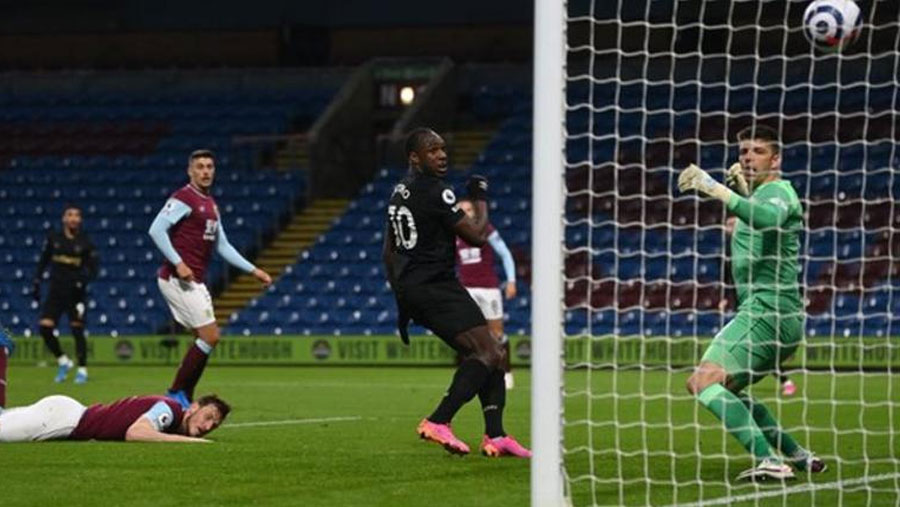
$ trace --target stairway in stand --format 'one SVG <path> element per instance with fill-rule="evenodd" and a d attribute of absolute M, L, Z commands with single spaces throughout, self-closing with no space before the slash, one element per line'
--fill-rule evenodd
<path fill-rule="evenodd" d="M 295 215 L 292 220 L 260 254 L 253 263 L 271 275 L 274 280 L 278 278 L 285 268 L 295 263 L 300 253 L 314 244 L 319 236 L 330 228 L 333 220 L 343 212 L 348 204 L 348 200 L 332 199 L 315 200 L 301 212 Z M 259 282 L 251 275 L 242 273 L 233 280 L 214 302 L 218 326 L 224 327 L 232 314 L 244 307 L 263 290 Z"/>
<path fill-rule="evenodd" d="M 275 167 L 282 170 L 289 170 L 299 168 L 306 168 L 310 166 L 309 161 L 309 147 L 306 135 L 289 135 L 284 145 L 278 151 L 275 157 Z"/>
<path fill-rule="evenodd" d="M 461 130 L 453 132 L 450 158 L 450 164 L 453 168 L 464 170 L 470 168 L 487 146 L 489 142 L 495 134 L 495 130 L 491 129 L 480 129 L 478 130 Z"/>

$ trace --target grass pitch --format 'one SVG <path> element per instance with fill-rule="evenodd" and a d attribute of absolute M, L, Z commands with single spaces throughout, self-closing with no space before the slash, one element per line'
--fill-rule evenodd
<path fill-rule="evenodd" d="M 529 462 L 515 459 L 490 460 L 475 453 L 463 458 L 450 456 L 438 446 L 420 441 L 413 432 L 418 421 L 430 412 L 450 382 L 451 368 L 352 368 L 227 367 L 211 365 L 197 392 L 217 392 L 236 407 L 227 424 L 212 434 L 214 445 L 60 442 L 5 444 L 0 447 L 0 505 L 273 505 L 392 506 L 529 505 Z M 823 475 L 801 478 L 788 486 L 735 483 L 734 476 L 752 463 L 741 448 L 683 389 L 687 373 L 580 371 L 566 373 L 566 458 L 574 505 L 680 504 L 746 495 L 744 503 L 766 505 L 896 505 L 900 497 L 900 406 L 900 379 L 883 374 L 795 374 L 800 390 L 794 398 L 778 398 L 774 381 L 766 379 L 753 390 L 800 440 L 827 459 L 831 469 Z M 87 404 L 130 395 L 161 392 L 174 375 L 173 367 L 91 367 L 91 381 L 83 386 L 52 384 L 53 368 L 10 367 L 9 406 L 23 405 L 52 393 L 68 394 Z M 529 372 L 516 371 L 517 387 L 508 394 L 506 430 L 529 445 Z M 484 428 L 476 399 L 457 415 L 453 430 L 475 450 Z M 871 481 L 865 479 L 894 474 L 893 478 Z M 825 485 L 830 489 L 801 491 Z"/>
<path fill-rule="evenodd" d="M 529 464 L 527 460 L 487 459 L 476 452 L 464 458 L 452 456 L 435 444 L 420 441 L 414 431 L 420 419 L 428 414 L 443 394 L 453 373 L 450 368 L 289 368 L 213 367 L 206 370 L 197 393 L 215 391 L 235 407 L 226 424 L 210 435 L 216 444 L 159 444 L 104 442 L 51 442 L 0 445 L 0 505 L 117 505 L 177 506 L 190 505 L 232 505 L 377 506 L 526 505 L 529 498 Z M 136 394 L 159 393 L 168 385 L 174 372 L 172 367 L 91 367 L 91 381 L 84 386 L 51 383 L 55 368 L 10 367 L 8 406 L 27 404 L 51 393 L 67 394 L 86 404 Z M 528 443 L 528 389 L 523 387 L 509 393 L 506 430 Z M 484 430 L 477 400 L 462 409 L 454 422 L 454 431 L 475 450 Z M 527 386 L 527 376 L 523 372 L 519 380 Z M 244 425 L 271 421 L 271 425 Z"/>
<path fill-rule="evenodd" d="M 823 474 L 798 473 L 798 480 L 784 484 L 749 484 L 733 479 L 754 463 L 742 446 L 725 431 L 720 422 L 686 393 L 684 385 L 689 373 L 582 371 L 568 373 L 566 380 L 566 459 L 574 505 L 675 505 L 701 503 L 740 505 L 900 505 L 900 377 L 883 373 L 836 373 L 821 371 L 792 374 L 799 388 L 794 397 L 781 397 L 778 383 L 770 376 L 748 391 L 758 401 L 762 401 L 800 444 L 822 456 L 830 468 Z"/>

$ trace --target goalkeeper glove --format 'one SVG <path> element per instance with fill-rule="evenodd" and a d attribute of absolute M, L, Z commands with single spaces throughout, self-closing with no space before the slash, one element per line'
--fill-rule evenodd
<path fill-rule="evenodd" d="M 481 200 L 487 200 L 488 180 L 484 176 L 474 175 L 467 180 L 466 187 L 468 197 L 474 201 Z"/>
<path fill-rule="evenodd" d="M 679 190 L 683 192 L 694 190 L 704 195 L 718 199 L 727 204 L 733 192 L 722 184 L 717 182 L 705 171 L 694 164 L 691 164 L 683 170 L 679 176 L 678 181 Z"/>
<path fill-rule="evenodd" d="M 726 171 L 725 181 L 726 185 L 742 196 L 746 197 L 750 194 L 748 184 L 743 174 L 741 163 L 735 163 Z"/>

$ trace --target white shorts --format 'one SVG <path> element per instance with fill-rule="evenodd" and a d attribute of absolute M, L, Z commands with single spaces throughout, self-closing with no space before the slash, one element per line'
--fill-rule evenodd
<path fill-rule="evenodd" d="M 204 283 L 185 282 L 172 275 L 168 280 L 158 278 L 158 285 L 163 296 L 166 301 L 175 320 L 187 329 L 196 329 L 214 323 L 215 317 L 211 297 Z"/>
<path fill-rule="evenodd" d="M 483 315 L 486 320 L 501 320 L 503 317 L 503 306 L 500 288 L 467 288 L 466 289 L 482 311 Z"/>
<path fill-rule="evenodd" d="M 20 442 L 65 439 L 74 431 L 86 409 L 84 405 L 67 396 L 53 395 L 44 398 L 29 406 L 7 409 L 0 413 L 0 442 Z"/>

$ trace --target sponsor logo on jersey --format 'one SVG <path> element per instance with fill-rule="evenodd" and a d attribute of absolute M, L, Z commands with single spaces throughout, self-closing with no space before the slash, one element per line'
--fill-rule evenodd
<path fill-rule="evenodd" d="M 52 261 L 59 264 L 65 264 L 75 266 L 80 266 L 83 260 L 79 257 L 76 257 L 65 255 L 60 254 L 52 256 Z"/>
<path fill-rule="evenodd" d="M 477 247 L 471 248 L 461 248 L 459 252 L 461 264 L 468 265 L 473 264 L 477 264 L 482 262 L 481 249 Z"/>
<path fill-rule="evenodd" d="M 789 210 L 788 209 L 788 206 L 786 202 L 782 199 L 777 197 L 774 197 L 769 199 L 770 204 L 772 204 L 780 208 L 785 211 Z"/>

